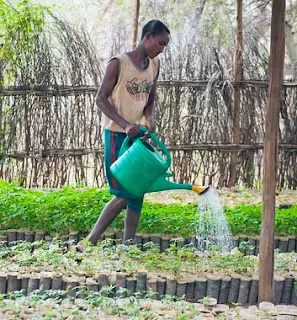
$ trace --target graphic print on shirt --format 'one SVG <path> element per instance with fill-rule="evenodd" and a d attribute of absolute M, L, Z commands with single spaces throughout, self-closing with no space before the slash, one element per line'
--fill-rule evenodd
<path fill-rule="evenodd" d="M 153 84 L 153 82 L 151 83 L 147 82 L 147 80 L 142 81 L 137 78 L 135 78 L 130 81 L 127 81 L 126 86 L 127 92 L 135 99 L 139 99 L 144 93 L 146 97 L 150 92 L 152 88 Z"/>

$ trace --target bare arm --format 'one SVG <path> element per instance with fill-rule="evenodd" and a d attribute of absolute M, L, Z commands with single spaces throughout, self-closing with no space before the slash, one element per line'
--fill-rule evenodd
<path fill-rule="evenodd" d="M 121 127 L 125 130 L 126 134 L 130 136 L 135 136 L 139 131 L 137 126 L 132 125 L 118 114 L 116 108 L 109 102 L 108 97 L 111 95 L 114 88 L 116 86 L 119 74 L 119 67 L 120 67 L 118 59 L 112 59 L 107 66 L 105 74 L 99 89 L 96 96 L 96 104 L 107 117 L 111 119 Z"/>
<path fill-rule="evenodd" d="M 154 121 L 155 103 L 155 98 L 157 86 L 157 81 L 159 74 L 159 67 L 158 70 L 157 75 L 156 77 L 151 91 L 149 95 L 148 101 L 144 110 L 144 114 L 146 119 L 146 124 L 148 128 L 148 129 L 152 129 L 154 125 Z"/>

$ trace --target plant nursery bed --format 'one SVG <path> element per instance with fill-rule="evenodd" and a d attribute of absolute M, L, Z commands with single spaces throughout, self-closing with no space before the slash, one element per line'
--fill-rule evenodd
<path fill-rule="evenodd" d="M 240 251 L 235 250 L 231 253 L 223 253 L 212 251 L 202 253 L 191 247 L 185 247 L 171 246 L 163 252 L 151 242 L 147 243 L 142 250 L 136 245 L 115 245 L 112 240 L 106 239 L 95 247 L 89 246 L 84 253 L 77 253 L 74 246 L 69 247 L 61 241 L 55 241 L 51 243 L 41 241 L 32 243 L 22 242 L 13 246 L 5 246 L 0 249 L 0 293 L 5 294 L 21 290 L 27 295 L 38 289 L 68 290 L 73 296 L 76 287 L 82 285 L 96 292 L 107 286 L 127 289 L 126 295 L 143 294 L 150 291 L 156 299 L 166 295 L 184 297 L 189 301 L 196 302 L 208 296 L 217 299 L 218 303 L 226 303 L 255 304 L 258 300 L 258 285 L 259 261 L 257 256 L 244 256 Z M 275 253 L 275 288 L 276 304 L 296 304 L 297 253 Z"/>
<path fill-rule="evenodd" d="M 0 234 L 0 244 L 11 244 L 20 241 L 24 241 L 31 242 L 43 240 L 50 242 L 55 238 L 58 238 L 65 242 L 77 243 L 79 241 L 85 238 L 86 233 L 74 231 L 68 231 L 61 234 L 54 233 L 49 234 L 42 230 L 31 231 L 29 230 L 17 230 L 12 229 L 8 230 L 2 230 Z M 192 245 L 197 246 L 197 240 L 195 236 L 184 238 L 170 235 L 136 233 L 135 243 L 143 247 L 147 242 L 151 242 L 160 247 L 161 251 L 168 249 L 171 244 L 174 244 L 180 246 L 192 244 Z M 242 234 L 240 235 L 236 235 L 231 237 L 233 247 L 240 247 L 244 253 L 248 255 L 259 255 L 260 236 L 250 236 Z M 275 236 L 274 241 L 274 249 L 278 250 L 281 252 L 297 252 L 297 237 L 292 235 L 287 237 Z M 115 242 L 119 243 L 122 241 L 123 233 L 122 231 L 109 228 L 102 236 L 99 241 L 106 239 L 114 239 Z"/>

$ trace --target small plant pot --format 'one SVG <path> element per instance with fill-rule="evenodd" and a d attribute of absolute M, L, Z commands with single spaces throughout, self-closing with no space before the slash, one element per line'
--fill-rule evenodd
<path fill-rule="evenodd" d="M 228 296 L 228 303 L 232 303 L 232 302 L 236 303 L 238 298 L 238 295 L 240 283 L 240 276 L 236 274 L 234 274 L 233 276 L 232 274 L 230 285 Z"/>
<path fill-rule="evenodd" d="M 142 246 L 142 235 L 140 234 L 136 234 L 134 241 L 135 245 L 139 245 Z"/>
<path fill-rule="evenodd" d="M 195 281 L 191 279 L 187 282 L 187 283 L 185 295 L 185 299 L 190 302 L 193 302 L 194 300 Z"/>
<path fill-rule="evenodd" d="M 248 239 L 251 248 L 247 251 L 247 254 L 250 255 L 254 255 L 256 250 L 257 241 L 256 237 L 251 237 L 250 239 L 249 237 L 249 241 Z"/>
<path fill-rule="evenodd" d="M 69 277 L 62 277 L 63 285 L 62 289 L 67 291 L 67 296 L 71 297 L 75 297 L 76 291 L 76 287 L 78 286 L 78 282 L 77 278 Z"/>
<path fill-rule="evenodd" d="M 161 237 L 161 241 L 160 248 L 162 252 L 163 252 L 167 249 L 169 248 L 170 238 L 169 236 L 163 236 Z"/>
<path fill-rule="evenodd" d="M 157 280 L 157 290 L 158 294 L 157 299 L 159 300 L 165 295 L 166 289 L 166 279 L 161 277 L 158 277 Z"/>
<path fill-rule="evenodd" d="M 197 302 L 202 299 L 206 296 L 207 284 L 207 279 L 205 278 L 197 278 L 195 282 L 194 296 L 195 302 Z"/>
<path fill-rule="evenodd" d="M 5 294 L 7 289 L 7 274 L 2 272 L 0 274 L 0 294 Z"/>
<path fill-rule="evenodd" d="M 147 279 L 147 291 L 149 294 L 149 295 L 151 298 L 156 300 L 158 298 L 157 285 L 157 279 L 155 277 L 151 277 Z"/>
<path fill-rule="evenodd" d="M 9 229 L 11 230 L 7 230 L 7 240 L 9 243 L 14 242 L 17 240 L 17 231 L 13 229 Z"/>
<path fill-rule="evenodd" d="M 146 272 L 138 272 L 137 277 L 136 288 L 136 292 L 138 292 L 142 297 L 145 294 L 146 290 L 147 274 Z"/>
<path fill-rule="evenodd" d="M 143 245 L 144 245 L 149 242 L 150 242 L 150 235 L 144 234 L 142 236 L 142 241 Z"/>
<path fill-rule="evenodd" d="M 177 284 L 177 280 L 175 278 L 167 277 L 166 282 L 166 286 L 165 293 L 166 295 L 170 295 L 175 296 L 176 294 Z"/>
<path fill-rule="evenodd" d="M 127 275 L 124 273 L 117 273 L 116 276 L 116 292 L 118 297 L 122 298 L 126 297 L 126 293 L 121 291 L 120 289 L 126 288 Z"/>
<path fill-rule="evenodd" d="M 33 240 L 37 241 L 44 240 L 45 238 L 45 232 L 41 230 L 37 230 L 35 234 L 35 239 Z"/>
<path fill-rule="evenodd" d="M 34 291 L 38 289 L 39 289 L 39 283 L 40 279 L 39 275 L 31 275 L 28 281 L 27 293 L 28 295 Z"/>
<path fill-rule="evenodd" d="M 34 234 L 35 233 L 31 232 L 27 231 L 29 232 L 25 232 L 25 240 L 26 242 L 30 242 L 30 243 L 34 242 Z"/>
<path fill-rule="evenodd" d="M 28 286 L 30 275 L 26 274 L 23 274 L 21 280 L 21 289 L 26 297 L 27 294 Z"/>
<path fill-rule="evenodd" d="M 285 276 L 284 283 L 281 298 L 281 303 L 284 304 L 289 304 L 290 302 L 291 294 L 293 286 L 294 280 L 295 279 L 291 276 L 287 276 L 286 278 Z"/>
<path fill-rule="evenodd" d="M 281 303 L 281 299 L 283 292 L 284 283 L 285 279 L 284 277 L 276 276 L 274 278 L 274 304 L 279 304 Z"/>
<path fill-rule="evenodd" d="M 82 232 L 79 232 L 79 241 L 84 240 L 82 239 L 86 238 L 87 234 Z"/>
<path fill-rule="evenodd" d="M 206 296 L 208 297 L 212 297 L 216 299 L 220 298 L 219 297 L 219 293 L 221 284 L 221 278 L 217 276 L 212 275 L 208 275 L 210 276 L 207 276 L 207 285 Z"/>
<path fill-rule="evenodd" d="M 260 236 L 256 236 L 256 240 L 257 240 L 256 244 L 255 253 L 256 257 L 259 253 L 260 243 Z"/>
<path fill-rule="evenodd" d="M 280 237 L 279 236 L 275 236 L 274 239 L 274 249 L 278 249 L 279 247 L 279 243 Z"/>
<path fill-rule="evenodd" d="M 258 301 L 259 282 L 259 277 L 257 276 L 253 276 L 251 282 L 249 294 L 248 300 L 249 304 L 256 304 Z"/>
<path fill-rule="evenodd" d="M 288 246 L 287 251 L 290 252 L 294 252 L 296 249 L 296 237 L 294 236 L 289 236 L 288 239 Z"/>
<path fill-rule="evenodd" d="M 294 275 L 294 280 L 292 288 L 291 297 L 291 304 L 296 305 L 297 305 L 297 277 L 295 276 Z"/>
<path fill-rule="evenodd" d="M 60 237 L 61 241 L 65 243 L 65 242 L 69 242 L 69 234 L 62 234 Z"/>
<path fill-rule="evenodd" d="M 219 294 L 218 303 L 222 304 L 226 304 L 228 300 L 229 289 L 230 287 L 231 281 L 231 277 L 225 276 L 227 277 L 222 277 L 221 281 L 221 285 Z"/>
<path fill-rule="evenodd" d="M 110 284 L 108 274 L 103 273 L 99 275 L 98 280 L 98 290 L 101 291 L 103 287 L 109 286 Z M 102 292 L 102 296 L 108 296 L 107 292 Z"/>
<path fill-rule="evenodd" d="M 53 240 L 54 236 L 52 235 L 45 235 L 44 240 L 49 243 L 51 243 Z"/>
<path fill-rule="evenodd" d="M 122 241 L 123 241 L 123 232 L 121 231 L 119 231 L 115 233 L 115 239 Z"/>
<path fill-rule="evenodd" d="M 21 230 L 18 230 L 16 234 L 16 238 L 18 238 L 15 240 L 20 241 L 24 241 L 25 239 L 25 231 Z"/>
<path fill-rule="evenodd" d="M 75 243 L 77 243 L 79 240 L 79 233 L 77 231 L 73 231 L 69 233 L 69 241 Z"/>
<path fill-rule="evenodd" d="M 128 297 L 129 296 L 135 295 L 134 294 L 136 290 L 136 279 L 132 277 L 127 277 L 126 282 L 126 287 L 128 292 L 127 293 Z"/>
<path fill-rule="evenodd" d="M 54 290 L 62 290 L 63 283 L 62 279 L 62 275 L 58 274 L 54 274 L 52 277 L 51 285 L 51 289 Z"/>
<path fill-rule="evenodd" d="M 160 235 L 151 235 L 150 237 L 150 241 L 154 243 L 154 244 L 160 248 L 161 244 L 161 239 Z"/>
<path fill-rule="evenodd" d="M 12 272 L 7 274 L 7 293 L 11 293 L 12 292 L 21 290 L 21 281 L 18 276 L 18 273 L 16 272 Z"/>
<path fill-rule="evenodd" d="M 237 302 L 242 305 L 247 304 L 248 302 L 250 288 L 251 282 L 251 278 L 245 277 L 241 277 L 240 282 L 238 294 Z"/>
<path fill-rule="evenodd" d="M 240 246 L 241 242 L 247 242 L 249 239 L 250 238 L 246 235 L 238 235 L 238 248 Z"/>
<path fill-rule="evenodd" d="M 41 291 L 45 291 L 50 289 L 51 287 L 52 275 L 53 274 L 48 272 L 44 272 L 42 273 L 41 274 L 39 284 L 39 288 Z"/>
<path fill-rule="evenodd" d="M 187 281 L 178 280 L 177 283 L 176 296 L 179 297 L 183 297 L 185 295 L 186 291 Z"/>
<path fill-rule="evenodd" d="M 8 240 L 8 236 L 7 232 L 5 232 L 1 231 L 0 236 L 0 242 L 7 242 Z"/>
<path fill-rule="evenodd" d="M 286 237 L 280 237 L 279 240 L 279 247 L 278 245 L 280 252 L 287 252 L 288 250 L 288 245 L 289 239 Z"/>
<path fill-rule="evenodd" d="M 89 290 L 94 292 L 98 292 L 99 287 L 98 286 L 98 282 L 97 282 L 92 278 L 86 278 L 86 280 L 85 284 L 88 289 Z"/>

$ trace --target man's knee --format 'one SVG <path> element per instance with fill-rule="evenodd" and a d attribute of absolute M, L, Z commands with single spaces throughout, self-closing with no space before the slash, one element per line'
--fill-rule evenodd
<path fill-rule="evenodd" d="M 128 199 L 123 198 L 116 196 L 110 201 L 113 201 L 120 205 L 121 204 L 125 207 L 126 207 L 129 201 Z"/>
<path fill-rule="evenodd" d="M 138 199 L 131 200 L 130 199 L 128 203 L 127 204 L 127 209 L 133 210 L 135 212 L 140 213 L 143 205 L 143 198 L 136 198 Z"/>

